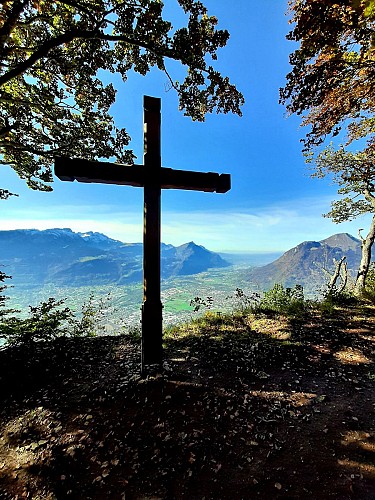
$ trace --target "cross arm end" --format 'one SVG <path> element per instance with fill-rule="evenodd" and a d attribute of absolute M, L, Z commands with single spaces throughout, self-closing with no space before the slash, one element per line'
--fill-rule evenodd
<path fill-rule="evenodd" d="M 54 172 L 55 174 L 60 180 L 73 182 L 75 179 L 75 175 L 73 174 L 73 170 L 72 165 L 68 158 L 64 157 L 55 157 L 55 161 Z"/>
<path fill-rule="evenodd" d="M 224 193 L 228 192 L 231 188 L 231 178 L 230 174 L 219 174 L 218 179 L 216 191 L 218 193 Z"/>

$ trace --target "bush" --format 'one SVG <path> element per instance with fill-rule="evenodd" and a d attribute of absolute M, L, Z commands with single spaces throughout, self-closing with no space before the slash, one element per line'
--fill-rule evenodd
<path fill-rule="evenodd" d="M 193 307 L 193 311 L 195 312 L 199 312 L 202 308 L 206 308 L 204 309 L 209 310 L 212 308 L 213 304 L 213 297 L 209 296 L 205 299 L 204 299 L 200 297 L 196 297 L 190 301 L 190 306 Z"/>
<path fill-rule="evenodd" d="M 0 299 L 0 338 L 5 340 L 8 345 L 31 345 L 36 342 L 45 341 L 50 341 L 62 336 L 75 337 L 92 337 L 105 332 L 107 322 L 113 308 L 109 307 L 110 295 L 96 299 L 92 293 L 88 301 L 84 303 L 78 316 L 68 307 L 63 307 L 65 299 L 58 300 L 51 298 L 35 307 L 29 305 L 29 317 L 25 319 L 12 315 L 21 311 L 1 309 L 2 303 Z M 114 333 L 124 333 L 128 330 L 129 338 L 136 338 L 140 333 L 135 329 L 126 329 L 122 322 Z"/>
<path fill-rule="evenodd" d="M 96 300 L 94 294 L 91 293 L 87 302 L 83 303 L 80 318 L 72 320 L 71 322 L 73 329 L 73 336 L 93 337 L 104 332 L 105 328 L 103 323 L 106 319 L 108 308 L 108 304 L 111 299 L 109 294 Z"/>
<path fill-rule="evenodd" d="M 73 313 L 68 307 L 61 309 L 64 300 L 57 301 L 50 297 L 48 300 L 35 307 L 29 305 L 29 317 L 25 319 L 14 317 L 4 317 L 0 325 L 0 337 L 4 338 L 8 344 L 18 344 L 29 345 L 35 342 L 52 340 L 58 337 L 70 334 L 68 328 L 73 318 Z"/>
<path fill-rule="evenodd" d="M 11 279 L 11 276 L 7 275 L 1 271 L 0 272 L 0 318 L 8 314 L 12 313 L 19 312 L 19 311 L 12 309 L 5 309 L 6 300 L 10 299 L 4 295 L 3 296 L 3 292 L 8 288 L 8 285 L 4 284 L 3 284 L 5 280 L 10 279 Z"/>
<path fill-rule="evenodd" d="M 320 304 L 320 307 L 323 311 L 328 313 L 333 312 L 334 308 L 339 307 L 348 307 L 357 305 L 360 299 L 354 295 L 352 291 L 346 290 L 342 291 L 327 292 L 324 296 Z"/>
<path fill-rule="evenodd" d="M 303 287 L 297 284 L 292 288 L 284 288 L 282 284 L 275 284 L 269 291 L 265 292 L 256 309 L 258 311 L 268 313 L 275 313 L 293 316 L 299 315 L 305 311 L 306 304 L 304 296 Z"/>
<path fill-rule="evenodd" d="M 243 314 L 250 311 L 259 304 L 260 298 L 260 294 L 256 292 L 253 292 L 249 295 L 244 292 L 241 288 L 236 288 L 234 296 L 227 297 L 234 300 L 234 313 L 238 313 Z"/>

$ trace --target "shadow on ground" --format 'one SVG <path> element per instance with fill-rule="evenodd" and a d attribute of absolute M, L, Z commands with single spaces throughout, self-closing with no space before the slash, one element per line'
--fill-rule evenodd
<path fill-rule="evenodd" d="M 354 310 L 334 319 L 311 316 L 278 331 L 267 332 L 267 318 L 259 332 L 247 318 L 234 319 L 232 323 L 220 321 L 198 333 L 186 331 L 166 340 L 163 374 L 143 379 L 139 377 L 139 346 L 123 338 L 63 339 L 28 350 L 15 348 L 0 352 L 1 429 L 0 442 L 0 498 L 87 499 L 242 499 L 253 498 L 274 499 L 326 498 L 371 500 L 375 498 L 375 419 L 374 322 L 371 316 Z"/>

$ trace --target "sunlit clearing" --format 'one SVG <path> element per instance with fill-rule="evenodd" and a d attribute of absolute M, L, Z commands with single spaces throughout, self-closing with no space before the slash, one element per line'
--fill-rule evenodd
<path fill-rule="evenodd" d="M 275 391 L 250 391 L 249 394 L 256 397 L 261 397 L 265 399 L 270 399 L 287 400 L 292 402 L 294 406 L 301 406 L 310 405 L 314 401 L 317 396 L 318 395 L 314 393 L 298 392 L 291 394 L 287 392 Z"/>
<path fill-rule="evenodd" d="M 348 348 L 334 353 L 334 357 L 342 363 L 345 364 L 371 364 L 372 360 L 366 357 L 359 349 Z"/>
<path fill-rule="evenodd" d="M 375 336 L 361 335 L 359 335 L 359 339 L 360 338 L 363 340 L 368 341 L 374 343 L 375 343 Z"/>
<path fill-rule="evenodd" d="M 362 431 L 348 431 L 345 435 L 344 439 L 341 440 L 341 444 L 344 446 L 352 446 L 354 443 L 358 447 L 365 451 L 375 452 L 375 442 L 372 438 L 372 435 L 370 433 Z"/>
<path fill-rule="evenodd" d="M 346 471 L 347 469 L 352 470 L 353 473 L 355 473 L 359 471 L 359 469 L 362 473 L 366 473 L 374 477 L 375 477 L 375 465 L 370 464 L 368 463 L 364 463 L 352 460 L 345 459 L 343 460 L 338 460 L 338 464 L 344 467 Z"/>
<path fill-rule="evenodd" d="M 348 431 L 343 437 L 341 441 L 341 445 L 349 450 L 355 449 L 357 448 L 359 452 L 375 453 L 375 442 L 373 439 L 373 435 L 364 431 Z M 348 459 L 338 460 L 338 464 L 342 466 L 347 470 L 352 470 L 353 473 L 360 472 L 362 474 L 368 474 L 375 478 L 375 463 L 370 463 L 367 461 L 360 462 Z"/>
<path fill-rule="evenodd" d="M 329 347 L 322 345 L 313 345 L 312 348 L 322 354 L 329 354 L 331 353 L 331 349 Z"/>

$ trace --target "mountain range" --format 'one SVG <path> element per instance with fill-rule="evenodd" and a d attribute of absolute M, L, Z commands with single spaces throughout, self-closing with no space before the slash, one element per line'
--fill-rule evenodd
<path fill-rule="evenodd" d="M 0 231 L 0 264 L 2 270 L 13 277 L 12 282 L 18 286 L 31 287 L 51 284 L 59 286 L 73 286 L 120 285 L 142 281 L 143 247 L 142 243 L 125 243 L 96 232 L 76 233 L 70 229 L 22 230 Z M 246 281 L 251 289 L 263 291 L 269 289 L 277 282 L 288 288 L 300 283 L 308 294 L 317 294 L 328 281 L 335 267 L 335 263 L 345 254 L 348 267 L 349 275 L 355 278 L 361 255 L 361 241 L 346 233 L 340 233 L 320 241 L 306 241 L 289 250 L 272 262 L 265 265 L 234 271 L 242 283 Z M 161 251 L 161 270 L 163 279 L 198 274 L 212 268 L 224 268 L 234 263 L 229 254 L 227 259 L 192 242 L 177 246 L 162 244 Z"/>
<path fill-rule="evenodd" d="M 306 241 L 289 250 L 276 260 L 264 266 L 244 271 L 245 276 L 257 289 L 268 290 L 276 283 L 280 283 L 287 287 L 292 287 L 297 284 L 302 285 L 306 291 L 314 294 L 328 282 L 335 268 L 335 262 L 345 255 L 348 268 L 348 274 L 354 279 L 359 266 L 361 255 L 361 241 L 346 233 L 339 233 L 320 241 Z"/>
<path fill-rule="evenodd" d="M 103 234 L 95 232 L 78 233 L 66 229 L 30 230 L 21 229 L 17 230 L 0 231 L 0 264 L 5 272 L 13 277 L 13 284 L 31 286 L 51 283 L 61 286 L 77 286 L 132 283 L 142 280 L 143 248 L 142 243 L 125 243 L 110 238 Z M 219 268 L 231 265 L 217 254 L 192 242 L 177 246 L 162 244 L 161 251 L 161 272 L 163 278 L 195 274 L 205 271 L 210 268 Z"/>

